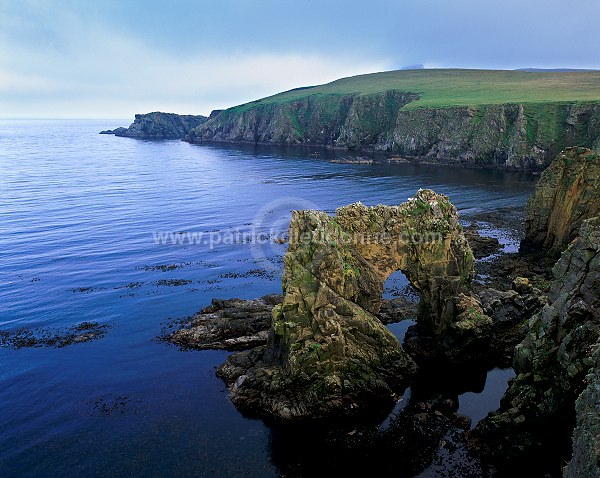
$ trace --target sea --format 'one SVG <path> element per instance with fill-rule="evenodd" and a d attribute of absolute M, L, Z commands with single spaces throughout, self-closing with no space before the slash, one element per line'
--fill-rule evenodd
<path fill-rule="evenodd" d="M 508 215 L 522 210 L 537 178 L 525 172 L 444 167 L 403 163 L 344 164 L 345 153 L 314 148 L 214 145 L 193 145 L 179 140 L 151 141 L 99 135 L 99 131 L 128 124 L 122 120 L 1 119 L 0 124 L 0 332 L 11 333 L 19 329 L 58 334 L 86 321 L 107 327 L 105 335 L 97 340 L 60 347 L 0 347 L 0 477 L 156 476 L 257 477 L 297 476 L 312 466 L 305 450 L 293 450 L 285 441 L 288 437 L 259 419 L 244 417 L 228 400 L 225 386 L 215 375 L 215 369 L 230 353 L 225 351 L 184 351 L 159 339 L 170 323 L 199 311 L 215 298 L 254 298 L 281 291 L 282 259 L 286 245 L 272 239 L 284 235 L 293 209 L 317 208 L 333 213 L 337 207 L 356 202 L 393 205 L 402 203 L 423 187 L 448 195 L 463 217 L 500 211 Z M 497 407 L 513 373 L 512 369 L 493 368 L 456 391 L 460 411 L 476 422 Z M 493 225 L 488 228 L 503 239 L 506 249 L 514 248 L 517 237 Z M 390 297 L 406 288 L 406 278 L 396 275 L 386 293 Z M 429 464 L 415 476 L 448 476 Z M 389 326 L 401 340 L 407 325 L 403 322 Z M 331 448 L 331 464 L 336 462 L 335 447 Z M 325 469 L 316 461 L 313 470 Z"/>

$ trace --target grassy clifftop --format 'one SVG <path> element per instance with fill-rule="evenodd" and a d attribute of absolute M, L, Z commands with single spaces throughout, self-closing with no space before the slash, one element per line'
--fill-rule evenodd
<path fill-rule="evenodd" d="M 421 160 L 521 168 L 542 168 L 565 147 L 577 145 L 600 150 L 600 72 L 544 72 L 465 70 L 411 70 L 378 73 L 341 79 L 325 85 L 292 90 L 225 110 L 190 132 L 185 140 L 198 143 L 208 141 L 306 145 L 377 151 Z"/>
<path fill-rule="evenodd" d="M 562 72 L 539 72 L 492 70 L 440 69 L 428 70 L 403 70 L 368 74 L 340 79 L 327 84 L 288 91 L 235 107 L 230 110 L 240 112 L 261 105 L 279 104 L 294 101 L 314 95 L 368 95 L 393 90 L 417 94 L 420 98 L 404 106 L 405 110 L 426 107 L 439 108 L 443 107 L 519 103 L 579 102 L 600 101 L 600 71 Z"/>

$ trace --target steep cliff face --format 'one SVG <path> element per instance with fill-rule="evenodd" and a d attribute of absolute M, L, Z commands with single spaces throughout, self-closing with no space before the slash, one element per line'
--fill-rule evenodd
<path fill-rule="evenodd" d="M 405 105 L 419 99 L 418 93 L 391 90 L 372 94 L 314 94 L 287 101 L 251 104 L 225 110 L 216 117 L 191 131 L 185 139 L 192 142 L 210 141 L 316 145 L 361 150 L 380 151 L 409 157 L 446 162 L 526 168 L 537 168 L 546 164 L 564 148 L 574 144 L 600 149 L 600 103 L 523 103 L 433 108 L 403 109 Z"/>
<path fill-rule="evenodd" d="M 145 114 L 136 114 L 134 122 L 127 128 L 120 127 L 114 130 L 109 130 L 103 131 L 99 134 L 113 134 L 117 136 L 144 139 L 180 139 L 187 135 L 191 130 L 207 121 L 207 117 L 199 115 L 180 115 L 172 113 L 153 112 Z"/>
<path fill-rule="evenodd" d="M 342 146 L 362 143 L 373 144 L 386 140 L 378 137 L 394 127 L 398 109 L 418 97 L 414 94 L 391 91 L 384 93 L 363 97 L 356 95 L 310 95 L 297 100 L 278 104 L 263 104 L 240 111 L 234 108 L 222 112 L 203 127 L 192 130 L 185 140 L 199 142 L 206 140 L 282 144 L 303 144 L 333 146 Z"/>
<path fill-rule="evenodd" d="M 583 220 L 600 215 L 600 156 L 589 149 L 579 147 L 565 149 L 542 174 L 534 193 L 528 201 L 525 224 L 526 228 L 526 235 L 521 247 L 525 250 L 547 250 L 562 251 L 575 236 Z"/>

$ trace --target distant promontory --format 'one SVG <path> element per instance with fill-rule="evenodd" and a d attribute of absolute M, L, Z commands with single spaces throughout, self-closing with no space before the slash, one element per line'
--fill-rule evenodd
<path fill-rule="evenodd" d="M 191 130 L 207 121 L 207 117 L 200 115 L 180 115 L 172 113 L 153 112 L 145 114 L 136 114 L 134 122 L 127 128 L 122 127 L 112 130 L 101 131 L 100 134 L 113 134 L 117 136 L 144 139 L 180 139 L 187 135 Z"/>

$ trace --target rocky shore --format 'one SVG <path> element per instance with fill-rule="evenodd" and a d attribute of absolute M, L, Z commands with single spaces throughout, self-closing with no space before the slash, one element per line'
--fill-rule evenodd
<path fill-rule="evenodd" d="M 569 462 L 564 471 L 567 477 L 599 476 L 600 411 L 595 390 L 598 386 L 596 363 L 600 341 L 600 203 L 597 199 L 600 156 L 583 148 L 570 148 L 559 155 L 543 175 L 528 205 L 526 221 L 526 235 L 522 249 L 525 253 L 538 246 L 534 257 L 551 257 L 558 250 L 566 248 L 552 269 L 553 278 L 549 287 L 548 302 L 530 317 L 523 340 L 515 347 L 513 363 L 517 375 L 502 400 L 500 409 L 481 422 L 469 436 L 472 447 L 480 452 L 489 467 L 496 470 L 513 469 L 536 457 L 557 464 Z M 572 448 L 569 443 L 573 432 Z"/>
<path fill-rule="evenodd" d="M 182 347 L 248 349 L 232 355 L 216 372 L 228 385 L 231 400 L 242 412 L 285 423 L 337 416 L 356 417 L 391 406 L 409 383 L 418 392 L 423 383 L 473 367 L 506 367 L 512 363 L 516 374 L 498 408 L 472 430 L 455 413 L 454 394 L 423 398 L 416 394 L 391 422 L 391 428 L 349 430 L 345 447 L 352 453 L 380 456 L 377 450 L 408 452 L 416 442 L 420 445 L 412 453 L 415 474 L 433 460 L 441 442 L 449 439 L 469 463 L 471 476 L 503 476 L 526 470 L 556 476 L 563 465 L 565 477 L 600 476 L 600 403 L 598 399 L 600 329 L 600 203 L 597 199 L 600 156 L 581 147 L 564 150 L 542 176 L 527 208 L 525 237 L 520 253 L 505 254 L 498 250 L 498 242 L 480 235 L 476 224 L 463 228 L 449 199 L 432 191 L 420 191 L 407 203 L 397 207 L 353 205 L 338 209 L 334 217 L 315 211 L 294 212 L 283 280 L 283 296 L 269 296 L 253 301 L 216 301 L 168 338 Z M 402 270 L 422 299 L 418 308 L 407 300 L 381 301 L 384 280 L 394 270 Z M 359 242 L 348 239 L 359 233 L 396 235 L 405 230 L 422 235 L 440 233 L 441 240 L 434 244 Z M 416 319 L 401 345 L 383 325 L 408 318 Z M 486 279 L 472 281 L 477 273 Z"/>

